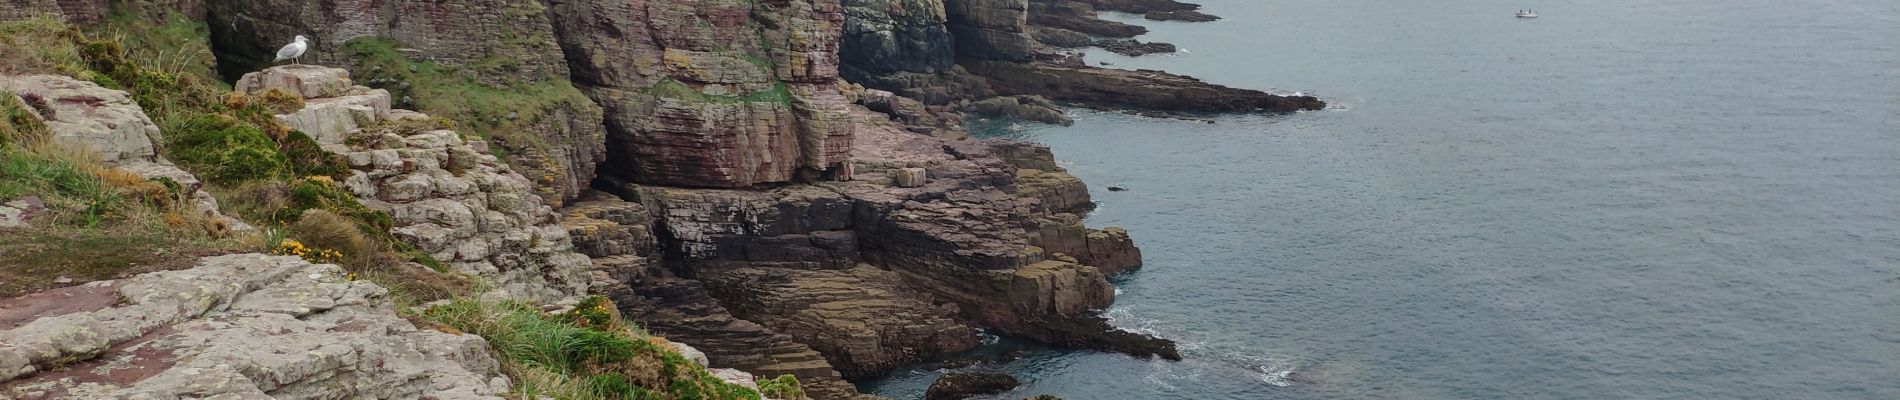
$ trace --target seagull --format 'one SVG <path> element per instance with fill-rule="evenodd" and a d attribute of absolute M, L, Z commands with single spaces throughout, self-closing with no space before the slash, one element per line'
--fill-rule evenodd
<path fill-rule="evenodd" d="M 296 63 L 298 58 L 304 53 L 307 47 L 305 36 L 297 35 L 292 43 L 283 47 L 277 51 L 275 59 L 273 63 L 289 59 Z"/>

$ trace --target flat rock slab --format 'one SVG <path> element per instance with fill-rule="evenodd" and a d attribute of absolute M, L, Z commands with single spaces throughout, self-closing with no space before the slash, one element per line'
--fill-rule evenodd
<path fill-rule="evenodd" d="M 270 398 L 498 399 L 509 387 L 481 337 L 423 330 L 396 316 L 384 289 L 369 282 L 347 280 L 337 265 L 308 263 L 296 257 L 239 254 L 203 258 L 194 268 L 143 274 L 124 280 L 83 285 L 0 301 L 0 376 L 0 397 L 25 399 Z"/>

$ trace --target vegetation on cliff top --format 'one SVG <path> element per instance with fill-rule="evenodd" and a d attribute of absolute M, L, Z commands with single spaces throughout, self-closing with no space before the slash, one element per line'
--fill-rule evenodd
<path fill-rule="evenodd" d="M 476 334 L 485 338 L 511 376 L 517 377 L 515 394 L 526 399 L 548 397 L 567 399 L 760 399 L 760 394 L 748 388 L 724 382 L 712 376 L 702 367 L 671 349 L 662 338 L 637 333 L 623 322 L 609 300 L 596 296 L 585 300 L 565 314 L 550 315 L 519 303 L 458 300 L 431 308 L 422 317 L 458 331 Z M 795 380 L 788 375 L 774 380 L 773 393 L 802 395 Z"/>
<path fill-rule="evenodd" d="M 564 147 L 569 143 L 549 143 L 550 139 L 563 140 L 572 136 L 561 131 L 568 129 L 567 122 L 548 117 L 561 115 L 574 116 L 579 108 L 592 102 L 564 77 L 528 77 L 508 82 L 487 82 L 477 77 L 493 75 L 506 70 L 511 61 L 501 57 L 490 57 L 467 69 L 456 69 L 425 60 L 412 60 L 401 51 L 402 44 L 388 38 L 366 37 L 345 42 L 344 49 L 356 63 L 350 68 L 359 80 L 371 86 L 389 90 L 394 98 L 394 105 L 457 121 L 457 126 L 469 134 L 492 141 L 499 146 L 490 147 L 493 154 L 515 166 L 531 165 L 543 176 L 528 176 L 542 187 L 552 186 L 561 174 L 562 164 L 554 161 L 556 144 Z"/>

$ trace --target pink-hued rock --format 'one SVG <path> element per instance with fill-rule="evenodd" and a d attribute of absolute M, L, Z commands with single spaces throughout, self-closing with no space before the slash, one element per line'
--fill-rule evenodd
<path fill-rule="evenodd" d="M 839 92 L 837 44 L 843 20 L 837 0 L 800 0 L 753 3 L 702 0 L 677 2 L 580 0 L 554 3 L 550 10 L 563 49 L 568 53 L 576 83 L 607 110 L 609 152 L 618 155 L 602 169 L 641 183 L 704 187 L 740 187 L 795 180 L 800 170 L 821 171 L 836 168 L 846 157 L 853 128 L 844 111 L 849 102 Z"/>

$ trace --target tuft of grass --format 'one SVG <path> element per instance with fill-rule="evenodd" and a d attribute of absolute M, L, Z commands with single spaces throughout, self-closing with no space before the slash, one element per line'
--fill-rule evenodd
<path fill-rule="evenodd" d="M 142 69 L 177 75 L 215 76 L 216 59 L 210 49 L 208 26 L 202 21 L 194 20 L 173 9 L 140 2 L 113 2 L 111 10 L 103 23 L 88 29 L 95 34 L 123 44 L 129 58 L 140 64 Z"/>
<path fill-rule="evenodd" d="M 172 150 L 168 156 L 171 160 L 192 170 L 204 179 L 221 183 L 232 183 L 250 180 L 270 180 L 281 179 L 291 173 L 289 161 L 278 149 L 277 144 L 259 126 L 243 123 L 230 115 L 206 113 L 167 119 L 163 130 L 167 135 L 167 148 Z"/>
<path fill-rule="evenodd" d="M 377 249 L 367 234 L 361 230 L 355 221 L 323 209 L 310 209 L 304 211 L 299 219 L 290 228 L 293 237 L 310 248 L 333 250 L 340 253 L 340 263 L 355 270 L 365 270 L 370 268 Z"/>
<path fill-rule="evenodd" d="M 421 318 L 456 330 L 485 337 L 507 371 L 516 381 L 515 394 L 523 398 L 603 399 L 760 399 L 760 395 L 753 390 L 723 382 L 713 377 L 702 367 L 659 343 L 629 329 L 615 315 L 610 301 L 596 297 L 586 300 L 573 311 L 562 315 L 548 315 L 524 304 L 460 299 L 427 310 Z"/>
<path fill-rule="evenodd" d="M 766 397 L 782 400 L 809 400 L 810 398 L 804 391 L 799 381 L 793 375 L 785 374 L 775 378 L 762 380 L 758 382 L 761 394 Z"/>
<path fill-rule="evenodd" d="M 76 49 L 71 44 L 69 28 L 63 21 L 52 17 L 43 16 L 24 20 L 0 22 L 0 74 L 13 75 L 56 73 L 77 76 L 89 71 Z"/>

